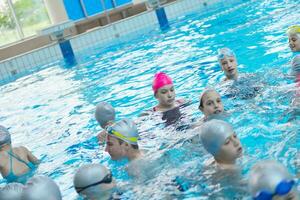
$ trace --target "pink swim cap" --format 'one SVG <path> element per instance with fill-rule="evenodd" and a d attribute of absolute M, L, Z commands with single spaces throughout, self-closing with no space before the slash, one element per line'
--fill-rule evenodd
<path fill-rule="evenodd" d="M 166 85 L 173 84 L 172 79 L 166 74 L 162 72 L 159 72 L 155 74 L 152 86 L 152 88 L 154 92 L 155 93 L 156 93 L 158 89 Z"/>

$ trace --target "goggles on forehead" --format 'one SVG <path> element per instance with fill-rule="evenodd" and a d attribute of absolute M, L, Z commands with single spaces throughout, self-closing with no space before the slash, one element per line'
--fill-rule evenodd
<path fill-rule="evenodd" d="M 123 140 L 132 142 L 137 143 L 138 139 L 137 137 L 129 137 L 125 136 L 112 128 L 111 126 L 110 126 L 106 128 L 106 130 L 108 133 L 109 134 L 114 136 Z"/>
<path fill-rule="evenodd" d="M 277 185 L 274 193 L 272 193 L 268 191 L 263 190 L 258 193 L 257 194 L 253 199 L 254 200 L 272 200 L 272 199 L 275 195 L 282 196 L 288 194 L 292 189 L 296 182 L 295 180 L 289 180 L 291 181 L 283 180 Z"/>
<path fill-rule="evenodd" d="M 88 188 L 101 184 L 105 183 L 107 184 L 112 182 L 112 175 L 110 171 L 102 180 L 88 185 L 83 187 L 75 187 L 75 189 L 78 193 L 82 192 L 82 191 L 87 189 Z"/>

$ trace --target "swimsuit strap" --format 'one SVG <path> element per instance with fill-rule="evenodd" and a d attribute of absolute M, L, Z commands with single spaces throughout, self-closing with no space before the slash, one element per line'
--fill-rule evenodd
<path fill-rule="evenodd" d="M 11 149 L 10 151 L 6 152 L 10 155 L 11 171 L 12 169 L 12 157 L 13 157 L 19 161 L 20 162 L 24 163 L 27 167 L 31 168 L 32 167 L 28 165 L 30 164 L 26 162 L 13 153 Z"/>

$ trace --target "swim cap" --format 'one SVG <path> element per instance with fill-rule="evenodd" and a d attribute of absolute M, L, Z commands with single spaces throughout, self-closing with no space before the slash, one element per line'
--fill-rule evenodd
<path fill-rule="evenodd" d="M 218 60 L 221 61 L 219 60 L 224 59 L 225 55 L 227 57 L 236 57 L 235 54 L 231 49 L 227 48 L 220 48 L 222 49 L 218 49 Z"/>
<path fill-rule="evenodd" d="M 300 55 L 296 55 L 292 60 L 292 69 L 293 73 L 297 74 L 300 73 Z"/>
<path fill-rule="evenodd" d="M 272 160 L 263 160 L 265 161 L 261 161 L 254 165 L 250 171 L 249 176 L 249 188 L 250 192 L 253 197 L 258 196 L 260 192 L 265 191 L 272 193 L 276 193 L 276 188 L 279 184 L 280 182 L 285 181 L 291 181 L 293 178 L 284 166 L 276 161 Z"/>
<path fill-rule="evenodd" d="M 139 137 L 137 128 L 135 124 L 132 120 L 128 119 L 124 119 L 120 121 L 119 121 L 113 125 L 107 128 L 108 134 L 118 138 L 130 144 L 137 145 L 138 137 Z"/>
<path fill-rule="evenodd" d="M 29 179 L 24 188 L 22 194 L 22 200 L 61 200 L 62 198 L 60 190 L 56 183 L 53 180 L 46 176 L 42 175 L 38 176 L 35 176 L 30 179 Z"/>
<path fill-rule="evenodd" d="M 234 134 L 234 131 L 232 127 L 229 123 L 220 120 L 214 119 L 204 123 L 201 129 L 201 140 L 205 149 L 211 154 L 214 156 L 216 156 L 227 138 Z"/>
<path fill-rule="evenodd" d="M 162 87 L 166 85 L 173 84 L 172 79 L 166 74 L 162 72 L 159 72 L 155 74 L 152 86 L 152 88 L 155 94 L 161 87 Z"/>
<path fill-rule="evenodd" d="M 21 196 L 23 189 L 24 186 L 22 184 L 18 183 L 10 183 L 4 186 L 5 187 L 0 188 L 0 200 L 21 200 Z"/>
<path fill-rule="evenodd" d="M 105 127 L 109 121 L 115 121 L 115 110 L 111 105 L 111 104 L 105 102 L 101 102 L 97 104 L 95 113 L 95 117 L 98 122 L 102 128 L 106 128 Z"/>
<path fill-rule="evenodd" d="M 5 127 L 0 125 L 0 147 L 5 144 L 10 144 L 11 142 L 11 137 L 9 132 Z"/>
<path fill-rule="evenodd" d="M 92 191 L 97 192 L 97 194 L 103 193 L 111 189 L 113 189 L 106 186 L 104 187 L 99 187 L 100 184 L 105 183 L 103 184 L 107 183 L 108 184 L 112 182 L 112 178 L 111 173 L 106 167 L 100 164 L 86 164 L 88 165 L 81 166 L 76 173 L 74 177 L 73 183 L 76 191 L 78 193 L 82 193 L 80 192 L 87 194 L 89 191 L 89 189 L 95 186 L 98 186 L 97 188 L 93 188 L 94 190 Z"/>
<path fill-rule="evenodd" d="M 290 26 L 287 31 L 287 34 L 299 34 L 300 32 L 300 26 L 298 25 L 293 25 L 295 26 Z"/>
<path fill-rule="evenodd" d="M 205 94 L 209 92 L 213 91 L 217 93 L 217 91 L 213 88 L 207 88 L 205 89 L 204 89 L 202 93 L 200 95 L 199 100 L 200 102 L 199 107 L 202 106 L 203 106 L 203 104 L 202 99 Z"/>

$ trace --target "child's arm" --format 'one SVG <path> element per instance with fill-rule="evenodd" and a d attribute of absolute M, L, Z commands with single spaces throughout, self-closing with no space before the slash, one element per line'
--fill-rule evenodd
<path fill-rule="evenodd" d="M 27 157 L 29 161 L 35 164 L 40 164 L 40 160 L 34 156 L 31 152 L 32 151 L 30 151 L 25 147 L 23 147 L 27 154 Z"/>

